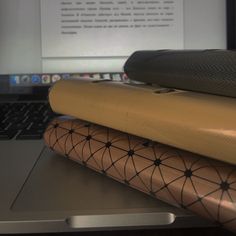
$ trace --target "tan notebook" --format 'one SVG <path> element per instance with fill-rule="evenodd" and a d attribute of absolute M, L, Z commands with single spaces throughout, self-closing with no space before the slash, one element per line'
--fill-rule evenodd
<path fill-rule="evenodd" d="M 46 144 L 54 151 L 65 156 L 70 159 L 80 163 L 118 181 L 148 194 L 156 198 L 164 201 L 170 204 L 188 209 L 214 222 L 217 222 L 230 230 L 236 232 L 236 167 L 231 165 L 164 145 L 111 129 L 80 120 L 64 118 L 56 118 L 48 127 L 44 135 Z"/>
<path fill-rule="evenodd" d="M 72 116 L 112 128 L 135 135 L 193 152 L 231 163 L 236 163 L 236 99 L 212 95 L 183 91 L 174 91 L 140 85 L 133 85 L 116 82 L 98 82 L 87 79 L 79 80 L 64 80 L 60 81 L 53 86 L 49 95 L 50 105 L 55 112 Z"/>

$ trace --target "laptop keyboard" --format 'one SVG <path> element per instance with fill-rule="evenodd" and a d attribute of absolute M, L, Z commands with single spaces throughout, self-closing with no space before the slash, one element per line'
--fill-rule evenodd
<path fill-rule="evenodd" d="M 8 140 L 12 139 L 23 140 L 42 139 L 44 131 L 47 126 L 48 122 L 53 119 L 56 115 L 51 109 L 48 103 L 44 102 L 39 102 L 35 103 L 31 102 L 23 102 L 19 103 L 0 103 L 0 140 Z"/>

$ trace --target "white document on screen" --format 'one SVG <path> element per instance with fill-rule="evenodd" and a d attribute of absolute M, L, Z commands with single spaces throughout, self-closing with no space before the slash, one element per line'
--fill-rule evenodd
<path fill-rule="evenodd" d="M 61 58 L 96 57 L 117 57 L 128 56 L 133 52 L 137 50 L 177 49 L 184 49 L 183 10 L 183 0 L 41 0 L 41 19 L 42 41 L 42 56 L 45 58 Z"/>

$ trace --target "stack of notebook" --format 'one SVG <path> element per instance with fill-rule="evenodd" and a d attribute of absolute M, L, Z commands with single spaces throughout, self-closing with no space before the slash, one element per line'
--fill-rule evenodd
<path fill-rule="evenodd" d="M 145 82 L 143 83 L 130 83 L 83 79 L 75 79 L 60 81 L 54 85 L 49 94 L 50 105 L 55 112 L 67 115 L 67 117 L 56 118 L 48 127 L 44 136 L 47 145 L 54 151 L 112 178 L 175 206 L 186 208 L 231 230 L 236 233 L 236 98 L 236 61 L 236 52 L 224 51 L 141 51 L 132 55 L 125 64 L 125 71 L 130 79 Z"/>

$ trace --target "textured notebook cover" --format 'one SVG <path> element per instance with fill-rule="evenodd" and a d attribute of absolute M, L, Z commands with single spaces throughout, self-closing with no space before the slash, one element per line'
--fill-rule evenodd
<path fill-rule="evenodd" d="M 82 164 L 116 180 L 175 206 L 186 208 L 225 227 L 230 230 L 236 232 L 236 166 L 227 164 L 164 145 L 104 127 L 79 120 L 64 117 L 53 120 L 48 127 L 44 135 L 46 144 L 54 151 L 70 159 Z"/>
<path fill-rule="evenodd" d="M 236 71 L 236 52 L 228 50 L 160 50 L 155 51 L 138 51 L 131 55 L 124 66 L 124 70 L 130 79 L 140 81 L 157 84 L 165 87 L 176 88 L 180 89 L 214 94 L 227 96 L 236 97 L 236 79 L 235 75 Z"/>
<path fill-rule="evenodd" d="M 60 81 L 53 86 L 49 95 L 50 105 L 55 112 L 71 116 L 135 135 L 189 151 L 217 159 L 236 164 L 236 105 L 236 99 L 190 92 L 178 91 L 167 93 L 162 89 L 150 86 L 134 85 L 116 82 L 105 82 L 86 79 L 82 80 L 64 80 Z"/>

